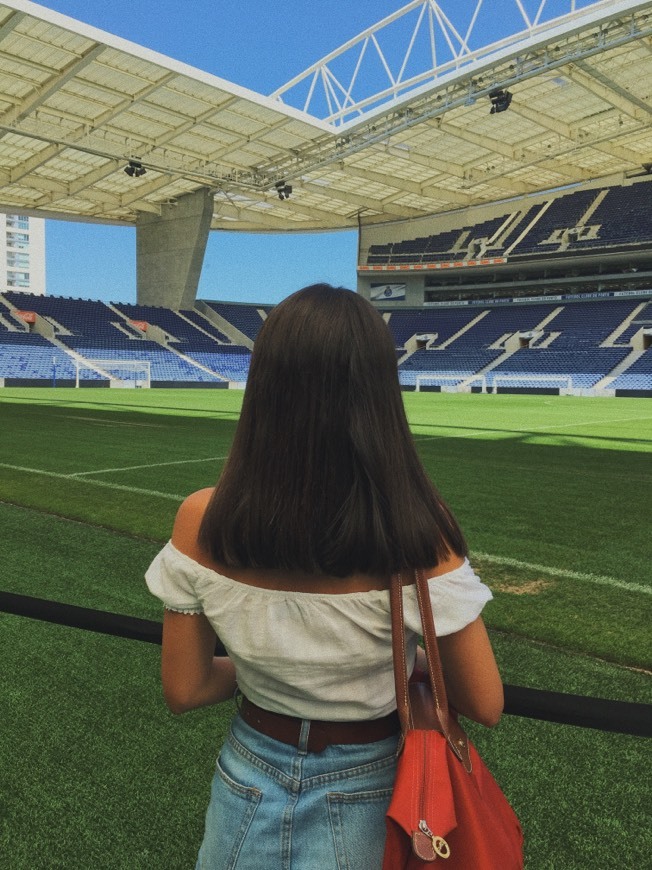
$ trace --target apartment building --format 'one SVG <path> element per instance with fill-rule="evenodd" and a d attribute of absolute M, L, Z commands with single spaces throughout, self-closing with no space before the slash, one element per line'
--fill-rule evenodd
<path fill-rule="evenodd" d="M 45 274 L 45 219 L 13 214 L 0 214 L 0 290 L 15 290 L 44 295 L 46 291 Z"/>

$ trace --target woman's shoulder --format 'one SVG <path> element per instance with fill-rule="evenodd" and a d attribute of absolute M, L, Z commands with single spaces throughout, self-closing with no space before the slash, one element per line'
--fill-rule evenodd
<path fill-rule="evenodd" d="M 445 559 L 441 560 L 435 567 L 426 572 L 426 576 L 430 578 L 453 572 L 455 570 L 461 567 L 465 564 L 465 557 L 456 553 L 449 552 Z"/>
<path fill-rule="evenodd" d="M 445 558 L 440 561 L 433 567 L 422 569 L 422 575 L 429 579 L 452 573 L 466 564 L 466 559 L 464 556 L 449 552 Z M 415 576 L 404 579 L 404 585 L 412 585 L 415 581 Z"/>
<path fill-rule="evenodd" d="M 184 499 L 177 512 L 172 532 L 171 541 L 176 549 L 200 562 L 204 560 L 198 542 L 199 529 L 206 509 L 214 492 L 214 487 L 208 487 L 195 492 Z"/>

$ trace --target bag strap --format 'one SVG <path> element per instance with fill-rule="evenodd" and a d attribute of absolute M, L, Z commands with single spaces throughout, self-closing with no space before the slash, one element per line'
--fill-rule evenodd
<path fill-rule="evenodd" d="M 392 646 L 398 715 L 400 720 L 403 740 L 408 731 L 420 727 L 434 728 L 442 733 L 453 751 L 468 770 L 471 766 L 467 738 L 455 715 L 450 712 L 438 645 L 427 579 L 421 569 L 414 574 L 431 690 L 428 694 L 430 711 L 435 716 L 430 715 L 425 726 L 423 722 L 417 722 L 414 712 L 407 670 L 403 600 L 403 579 L 400 573 L 391 576 L 390 597 L 392 632 Z M 424 702 L 424 692 L 418 692 L 419 703 Z"/>

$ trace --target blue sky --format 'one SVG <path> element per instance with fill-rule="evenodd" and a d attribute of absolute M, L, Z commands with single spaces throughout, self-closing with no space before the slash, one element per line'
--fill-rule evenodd
<path fill-rule="evenodd" d="M 334 0 L 135 0 L 45 0 L 40 4 L 266 95 L 365 29 L 405 5 L 401 0 L 356 0 L 352 4 Z M 357 232 L 347 231 L 334 233 L 278 235 L 212 232 L 209 238 L 198 296 L 240 301 L 276 302 L 305 284 L 323 281 L 355 288 L 356 276 Z M 46 221 L 47 292 L 51 295 L 66 295 L 117 301 L 136 301 L 135 228 Z M 514 13 L 515 0 L 486 0 L 486 12 L 491 14 L 491 30 L 495 29 L 499 11 Z M 476 4 L 475 0 L 439 0 L 452 14 L 468 19 Z M 540 0 L 524 0 L 526 8 L 535 12 Z M 568 0 L 548 0 L 552 4 L 568 8 Z M 500 34 L 492 33 L 489 43 Z"/>

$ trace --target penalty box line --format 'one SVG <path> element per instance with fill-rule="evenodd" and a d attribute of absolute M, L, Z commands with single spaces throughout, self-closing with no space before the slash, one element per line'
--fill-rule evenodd
<path fill-rule="evenodd" d="M 154 490 L 117 484 L 104 481 L 75 477 L 71 475 L 36 469 L 5 463 L 0 463 L 0 468 L 2 468 L 69 481 L 73 480 L 84 484 L 138 494 L 152 495 L 158 497 L 171 500 L 178 502 L 182 502 L 186 496 L 162 492 Z"/>
<path fill-rule="evenodd" d="M 636 583 L 631 583 L 607 576 L 584 573 L 559 568 L 524 562 L 512 558 L 499 556 L 476 551 L 471 554 L 472 558 L 510 567 L 547 574 L 554 577 L 581 581 L 648 595 L 652 594 L 652 587 Z"/>

